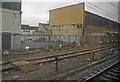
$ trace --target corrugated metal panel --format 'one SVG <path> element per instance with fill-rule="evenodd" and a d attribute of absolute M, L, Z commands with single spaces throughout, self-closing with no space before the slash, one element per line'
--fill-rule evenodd
<path fill-rule="evenodd" d="M 96 33 L 94 32 L 98 33 L 96 32 L 101 33 L 105 33 L 110 32 L 108 31 L 114 32 L 118 31 L 118 26 L 117 22 L 112 21 L 110 20 L 97 15 L 89 12 L 87 11 L 85 11 L 85 23 L 87 27 L 86 29 L 89 29 L 91 32 Z"/>
<path fill-rule="evenodd" d="M 2 50 L 11 50 L 11 33 L 2 33 Z"/>
<path fill-rule="evenodd" d="M 102 17 L 91 13 L 89 12 L 85 12 L 86 16 L 85 14 L 85 20 L 86 24 L 91 25 L 98 26 L 111 27 L 116 27 L 117 26 L 117 22 L 112 21 L 108 19 Z M 110 25 L 110 23 L 111 23 L 111 24 Z"/>

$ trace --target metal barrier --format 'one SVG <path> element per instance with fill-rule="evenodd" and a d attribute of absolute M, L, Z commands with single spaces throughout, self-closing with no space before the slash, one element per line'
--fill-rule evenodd
<path fill-rule="evenodd" d="M 45 59 L 43 60 L 45 61 L 38 62 L 33 64 L 35 64 L 46 63 L 55 61 L 55 70 L 56 72 L 59 71 L 58 64 L 59 66 L 59 61 L 62 60 L 71 58 L 84 55 L 87 54 L 92 54 L 92 61 L 94 61 L 95 57 L 94 59 L 95 53 L 96 52 L 98 52 L 109 49 L 113 52 L 111 53 L 113 54 L 115 47 L 110 47 L 106 46 L 106 47 L 99 48 L 88 50 L 75 52 L 67 53 L 62 54 L 53 56 L 44 57 L 40 58 L 28 59 L 25 61 L 39 60 Z M 118 47 L 117 45 L 116 47 Z M 113 50 L 111 50 L 111 49 L 112 49 Z"/>
<path fill-rule="evenodd" d="M 4 45 L 2 46 L 5 46 L 1 49 L 5 51 L 5 50 L 14 50 L 25 49 L 26 46 L 27 48 L 27 46 L 31 48 L 31 49 L 42 48 L 50 47 L 54 45 L 57 45 L 59 42 L 60 40 L 63 44 L 64 42 L 64 45 L 68 45 L 68 43 L 72 43 L 74 42 L 79 43 L 83 45 L 94 44 L 96 43 L 102 45 L 110 43 L 119 42 L 120 40 L 119 41 L 119 36 L 103 36 L 87 35 L 82 36 L 80 35 L 35 35 L 29 34 L 31 35 L 25 34 L 9 34 L 5 33 L 7 34 L 2 34 L 2 38 L 3 36 L 5 37 L 9 36 L 10 37 L 8 41 L 10 40 L 12 42 L 8 44 L 10 45 L 5 45 L 9 43 L 5 41 L 4 41 Z M 7 38 L 3 39 L 4 40 L 7 40 L 5 39 Z M 9 46 L 9 49 L 8 48 Z"/>

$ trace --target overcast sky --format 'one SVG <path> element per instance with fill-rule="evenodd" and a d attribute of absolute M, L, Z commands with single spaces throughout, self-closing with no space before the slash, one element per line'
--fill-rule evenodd
<path fill-rule="evenodd" d="M 22 0 L 22 24 L 28 24 L 34 26 L 38 26 L 38 23 L 47 23 L 48 20 L 49 22 L 49 10 L 65 6 L 73 4 L 77 4 L 77 3 L 85 1 L 87 2 L 87 0 L 48 0 L 50 1 L 46 0 L 41 0 L 43 1 L 39 0 L 40 1 L 36 0 Z M 109 18 L 113 20 L 117 20 L 118 18 L 118 11 L 117 4 L 115 3 L 113 3 L 113 6 L 111 3 L 104 3 L 109 1 L 114 1 L 118 2 L 120 0 L 101 0 L 101 1 L 105 2 L 103 3 L 105 4 L 101 3 L 103 4 L 99 3 L 91 3 L 94 5 L 92 5 L 88 3 L 86 3 L 86 7 L 85 9 L 89 11 L 93 12 L 102 16 Z M 94 2 L 96 1 L 99 2 L 96 0 L 88 0 Z M 93 9 L 96 7 L 94 6 L 97 6 L 97 10 Z"/>

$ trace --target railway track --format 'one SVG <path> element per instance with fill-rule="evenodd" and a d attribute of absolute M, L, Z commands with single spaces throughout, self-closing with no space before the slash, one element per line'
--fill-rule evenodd
<path fill-rule="evenodd" d="M 50 62 L 57 61 L 65 59 L 74 57 L 82 55 L 89 53 L 93 53 L 94 55 L 94 52 L 103 51 L 101 50 L 111 49 L 115 47 L 110 47 L 106 46 L 104 47 L 98 48 L 87 50 L 74 52 L 64 53 L 66 54 L 61 54 L 53 56 L 49 56 L 40 58 L 35 58 L 22 60 L 14 61 L 10 61 L 6 63 L 3 63 L 2 66 L 3 66 L 2 71 L 12 69 L 17 68 L 19 67 L 15 65 L 11 62 L 14 62 L 25 61 L 35 65 L 37 64 Z"/>
<path fill-rule="evenodd" d="M 85 82 L 104 82 L 102 81 L 111 82 L 115 82 L 120 81 L 120 61 L 111 66 L 102 71 L 87 79 Z"/>
<path fill-rule="evenodd" d="M 58 66 L 58 61 L 71 58 L 78 57 L 84 55 L 88 53 L 89 53 L 93 54 L 91 55 L 94 56 L 94 53 L 92 52 L 97 52 L 106 50 L 113 50 L 113 47 L 111 47 L 105 46 L 107 47 L 98 48 L 90 50 L 75 52 L 67 53 L 58 55 L 45 57 L 41 58 L 37 58 L 36 60 L 36 58 L 30 59 L 26 59 L 25 61 L 29 62 L 35 65 L 40 65 L 40 63 L 54 62 L 55 60 L 56 69 L 56 73 L 60 72 L 62 70 L 57 70 L 59 69 Z M 115 58 L 117 56 L 115 55 L 111 55 L 113 56 L 110 55 L 105 57 L 107 57 L 107 58 L 106 60 L 103 56 L 100 60 L 102 61 L 101 62 L 103 62 L 112 58 Z M 19 66 L 12 65 L 14 66 L 10 68 L 6 68 L 5 70 L 10 71 L 8 70 L 12 69 L 19 68 Z M 99 63 L 100 63 L 100 61 L 98 62 L 99 61 L 93 60 L 95 61 L 92 61 L 93 67 L 94 66 L 97 65 Z M 114 45 L 114 49 L 118 47 L 117 45 L 117 47 L 115 46 Z M 90 67 L 92 66 L 92 65 L 87 66 Z M 57 77 L 53 78 L 53 79 L 57 79 L 55 78 Z M 109 53 L 114 52 L 112 51 Z M 18 70 L 20 69 L 16 69 Z"/>
<path fill-rule="evenodd" d="M 86 79 L 86 75 L 87 77 L 87 78 L 91 76 L 91 74 L 93 75 L 95 75 L 91 72 L 95 72 L 96 75 L 96 72 L 100 71 L 104 69 L 108 67 L 108 63 L 109 65 L 117 62 L 116 58 L 117 60 L 118 56 L 120 59 L 120 55 L 113 55 L 102 59 L 98 61 L 95 61 L 89 64 L 84 66 L 77 70 L 66 75 L 56 78 L 56 80 L 79 80 L 80 82 L 84 82 Z M 88 76 L 89 74 L 90 74 L 90 76 Z M 103 69 L 101 69 L 102 67 Z"/>

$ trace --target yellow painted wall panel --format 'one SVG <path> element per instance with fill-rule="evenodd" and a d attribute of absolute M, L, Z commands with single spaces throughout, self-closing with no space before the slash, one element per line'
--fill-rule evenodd
<path fill-rule="evenodd" d="M 56 9 L 50 10 L 50 17 L 49 22 L 50 20 L 50 26 L 55 25 L 62 25 L 77 24 L 83 24 L 83 17 L 84 9 L 83 11 L 84 5 L 85 4 L 75 4 L 77 5 L 73 5 L 69 6 Z"/>

